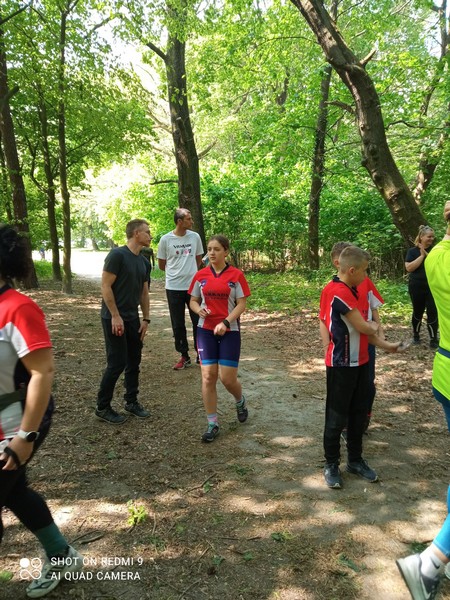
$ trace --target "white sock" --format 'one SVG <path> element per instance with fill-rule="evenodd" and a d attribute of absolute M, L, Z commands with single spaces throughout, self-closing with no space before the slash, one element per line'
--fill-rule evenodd
<path fill-rule="evenodd" d="M 433 551 L 431 545 L 427 549 L 420 554 L 421 562 L 421 573 L 425 576 L 429 578 L 434 579 L 439 576 L 440 573 L 444 567 L 444 563 L 439 559 Z"/>

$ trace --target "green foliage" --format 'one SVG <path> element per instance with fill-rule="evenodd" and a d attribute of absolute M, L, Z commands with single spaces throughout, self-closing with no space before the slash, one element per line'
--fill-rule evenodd
<path fill-rule="evenodd" d="M 422 542 L 413 541 L 409 546 L 410 548 L 412 553 L 420 553 L 424 551 L 428 546 L 429 544 Z"/>
<path fill-rule="evenodd" d="M 295 314 L 302 312 L 312 318 L 316 318 L 322 289 L 331 279 L 334 272 L 330 264 L 316 272 L 304 272 L 290 271 L 283 273 L 245 273 L 251 289 L 251 295 L 248 301 L 249 309 L 266 311 L 270 313 Z M 380 313 L 392 322 L 407 323 L 410 318 L 411 307 L 406 280 L 395 281 L 388 279 L 373 279 L 385 302 Z"/>
<path fill-rule="evenodd" d="M 338 558 L 338 560 L 339 564 L 348 568 L 349 568 L 357 573 L 365 570 L 368 568 L 364 565 L 359 565 L 353 561 L 353 560 L 344 554 L 340 554 Z"/>
<path fill-rule="evenodd" d="M 34 261 L 34 265 L 38 280 L 51 280 L 53 276 L 52 270 L 52 266 L 50 262 L 43 260 Z"/>
<path fill-rule="evenodd" d="M 282 273 L 265 274 L 259 273 L 247 273 L 246 275 L 252 292 L 248 304 L 251 309 L 272 312 L 280 312 L 284 314 L 295 314 L 305 309 L 313 309 L 318 307 L 321 289 L 331 278 L 331 268 L 327 274 L 324 272 L 310 280 L 306 276 L 293 271 Z"/>
<path fill-rule="evenodd" d="M 278 542 L 282 542 L 282 543 L 290 540 L 294 537 L 291 533 L 287 531 L 282 531 L 284 532 L 275 532 L 271 534 L 271 538 L 275 541 Z"/>
<path fill-rule="evenodd" d="M 127 502 L 128 518 L 127 520 L 128 524 L 134 527 L 139 524 L 144 522 L 147 518 L 148 514 L 145 506 L 137 504 L 131 500 Z"/>
<path fill-rule="evenodd" d="M 203 5 L 193 0 L 175 0 L 168 11 L 165 0 L 129 1 L 125 15 L 122 1 L 81 0 L 69 12 L 64 97 L 66 108 L 66 136 L 74 238 L 81 246 L 89 238 L 103 248 L 110 240 L 123 244 L 126 221 L 140 216 L 149 220 L 156 245 L 162 235 L 173 228 L 173 212 L 179 203 L 176 181 L 154 185 L 155 181 L 176 180 L 163 60 L 154 53 L 143 58 L 151 70 L 146 74 L 136 59 L 138 44 L 150 40 L 164 52 L 167 34 L 186 42 L 188 92 L 198 149 L 211 148 L 201 159 L 202 194 L 206 234 L 223 233 L 230 237 L 236 259 L 246 266 L 269 266 L 273 270 L 303 269 L 308 260 L 308 207 L 314 139 L 324 58 L 305 22 L 289 2 L 248 3 L 241 0 Z M 417 0 L 399 5 L 391 0 L 364 0 L 363 7 L 345 0 L 339 3 L 338 26 L 358 57 L 366 57 L 375 45 L 378 49 L 366 68 L 377 86 L 393 155 L 407 181 L 414 187 L 421 153 L 438 165 L 431 184 L 420 206 L 439 236 L 443 232 L 442 203 L 447 194 L 450 153 L 447 132 L 449 84 L 448 62 L 439 58 L 439 26 L 429 1 Z M 57 197 L 56 215 L 58 234 L 62 237 L 61 209 L 58 205 L 59 181 L 58 140 L 58 35 L 61 6 L 54 0 L 44 0 L 38 10 L 26 10 L 3 26 L 11 88 L 16 84 L 21 92 L 10 97 L 22 166 L 25 176 L 33 248 L 49 240 L 45 167 L 41 115 L 47 113 L 49 164 Z M 361 164 L 360 141 L 355 127 L 352 98 L 344 85 L 333 74 L 329 100 L 324 187 L 320 207 L 320 244 L 326 269 L 328 252 L 335 241 L 347 239 L 371 251 L 373 276 L 400 274 L 403 268 L 403 247 L 389 212 Z M 297 305 L 295 284 L 267 286 L 254 306 L 278 305 L 281 311 Z M 7 184 L 1 182 L 0 218 L 6 219 Z M 432 82 L 436 84 L 426 115 L 421 107 Z M 7 0 L 6 13 L 16 5 Z M 139 78 L 129 62 L 141 69 Z M 98 24 L 112 18 L 107 28 Z M 309 295 L 306 284 L 301 294 Z"/>
<path fill-rule="evenodd" d="M 12 572 L 4 570 L 3 570 L 1 571 L 0 572 L 0 583 L 5 583 L 9 581 L 13 578 L 14 574 Z"/>

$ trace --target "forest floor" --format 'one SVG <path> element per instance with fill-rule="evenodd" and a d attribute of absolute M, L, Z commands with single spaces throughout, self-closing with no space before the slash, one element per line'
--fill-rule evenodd
<path fill-rule="evenodd" d="M 33 487 L 44 494 L 63 533 L 85 557 L 83 580 L 65 581 L 48 597 L 56 599 L 105 600 L 259 600 L 409 600 L 409 596 L 394 561 L 433 539 L 445 517 L 449 458 L 449 438 L 442 409 L 433 399 L 430 384 L 433 354 L 425 344 L 400 355 L 377 354 L 377 395 L 372 423 L 365 439 L 365 457 L 380 475 L 380 482 L 371 484 L 344 472 L 344 489 L 328 490 L 324 484 L 322 439 L 325 397 L 325 374 L 316 313 L 303 309 L 294 317 L 248 311 L 242 319 L 242 355 L 239 373 L 249 404 L 249 420 L 243 425 L 237 423 L 232 401 L 222 386 L 219 391 L 221 434 L 211 445 L 199 442 L 205 425 L 198 365 L 180 372 L 171 370 L 176 360 L 163 284 L 155 280 L 151 290 L 152 321 L 143 352 L 140 401 L 152 412 L 150 419 L 130 418 L 123 426 L 111 426 L 94 418 L 96 394 L 105 361 L 99 313 L 100 291 L 98 279 L 76 279 L 73 296 L 66 296 L 49 283 L 31 294 L 45 311 L 54 344 L 57 366 L 55 389 L 57 408 L 51 433 L 28 469 Z M 24 597 L 27 576 L 20 559 L 41 556 L 37 541 L 6 511 L 0 570 L 0 599 L 13 600 Z M 399 325 L 385 326 L 389 340 L 408 338 L 409 331 Z M 440 598 L 450 599 L 450 580 L 443 581 Z M 122 413 L 122 385 L 118 385 L 114 405 Z"/>

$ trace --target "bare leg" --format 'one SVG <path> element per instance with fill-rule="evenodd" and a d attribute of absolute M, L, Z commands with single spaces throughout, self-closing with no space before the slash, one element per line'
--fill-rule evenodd
<path fill-rule="evenodd" d="M 207 415 L 217 413 L 217 391 L 218 367 L 217 363 L 212 365 L 201 365 L 202 381 L 202 394 L 204 406 Z"/>
<path fill-rule="evenodd" d="M 221 381 L 229 393 L 233 395 L 236 401 L 240 401 L 242 397 L 242 388 L 241 384 L 237 378 L 238 368 L 220 365 L 219 368 L 219 376 Z"/>

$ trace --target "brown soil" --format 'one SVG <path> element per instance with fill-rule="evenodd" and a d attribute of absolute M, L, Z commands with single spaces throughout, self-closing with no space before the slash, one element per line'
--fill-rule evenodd
<path fill-rule="evenodd" d="M 442 411 L 430 392 L 432 353 L 423 345 L 401 355 L 377 355 L 377 393 L 373 421 L 365 441 L 365 455 L 382 480 L 374 485 L 344 473 L 344 490 L 328 490 L 323 483 L 322 435 L 324 416 L 325 377 L 316 317 L 305 310 L 293 318 L 247 311 L 243 320 L 243 346 L 240 374 L 251 412 L 247 424 L 238 425 L 230 396 L 219 388 L 221 435 L 212 445 L 199 443 L 205 424 L 200 387 L 200 369 L 196 366 L 177 373 L 171 368 L 176 358 L 162 283 L 152 283 L 152 324 L 143 354 L 140 401 L 153 412 L 150 420 L 129 419 L 123 426 L 114 427 L 94 419 L 95 398 L 104 363 L 104 347 L 99 318 L 99 283 L 93 280 L 77 280 L 72 298 L 52 289 L 42 289 L 31 294 L 45 311 L 54 342 L 57 364 L 55 391 L 58 406 L 51 435 L 28 468 L 33 486 L 44 494 L 63 533 L 86 558 L 85 581 L 64 581 L 49 597 L 59 599 L 246 600 L 312 600 L 371 599 L 406 600 L 410 597 L 395 566 L 395 558 L 411 553 L 411 543 L 429 543 L 445 518 L 449 459 L 448 436 Z M 23 597 L 26 583 L 20 579 L 19 559 L 40 556 L 39 543 L 7 512 L 0 570 L 14 574 L 12 580 L 0 584 L 0 598 L 10 600 Z M 146 519 L 131 527 L 129 501 Z M 401 326 L 386 327 L 391 340 L 409 334 Z M 450 599 L 450 581 L 444 580 L 440 597 Z M 121 410 L 121 384 L 114 405 Z"/>

